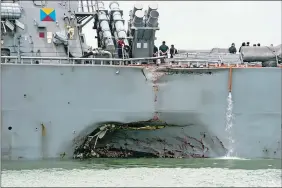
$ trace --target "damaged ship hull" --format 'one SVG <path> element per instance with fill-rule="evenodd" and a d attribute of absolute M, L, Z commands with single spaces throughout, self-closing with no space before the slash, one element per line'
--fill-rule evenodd
<path fill-rule="evenodd" d="M 157 157 L 223 157 L 232 148 L 237 157 L 250 158 L 281 158 L 281 68 L 233 68 L 232 73 L 233 126 L 230 135 L 226 131 L 226 114 L 228 93 L 229 69 L 224 68 L 212 69 L 185 69 L 177 70 L 171 69 L 159 70 L 142 67 L 128 67 L 69 65 L 22 65 L 2 64 L 2 133 L 2 158 L 7 159 L 32 159 L 65 157 L 72 158 L 75 150 L 93 131 L 106 122 L 115 122 L 121 124 L 151 120 L 149 127 L 157 122 L 161 125 L 161 129 L 145 130 L 118 130 L 107 133 L 97 141 L 97 149 L 105 147 L 121 151 L 125 150 L 138 152 L 149 153 Z M 230 145 L 230 136 L 235 141 Z"/>

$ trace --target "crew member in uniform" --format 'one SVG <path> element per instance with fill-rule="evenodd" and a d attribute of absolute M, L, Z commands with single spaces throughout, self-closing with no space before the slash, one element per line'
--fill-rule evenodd
<path fill-rule="evenodd" d="M 171 45 L 170 52 L 170 58 L 173 58 L 176 53 L 177 55 L 177 49 L 173 46 L 175 45 Z"/>
<path fill-rule="evenodd" d="M 229 50 L 229 53 L 234 54 L 238 53 L 237 52 L 237 50 L 234 43 L 232 43 L 231 47 L 227 50 Z"/>
<path fill-rule="evenodd" d="M 246 46 L 246 43 L 244 41 L 239 49 L 239 52 L 241 52 L 242 47 Z"/>
<path fill-rule="evenodd" d="M 158 49 L 154 44 L 153 57 L 157 57 L 158 55 Z M 156 63 L 156 59 L 154 59 L 153 62 Z"/>
<path fill-rule="evenodd" d="M 165 41 L 163 41 L 161 46 L 159 48 L 160 52 L 160 56 L 164 56 L 167 57 L 168 55 L 169 48 L 165 43 Z M 162 64 L 164 62 L 163 58 L 162 60 Z"/>
<path fill-rule="evenodd" d="M 123 58 L 122 51 L 122 50 L 125 45 L 124 40 L 124 38 L 120 38 L 117 42 L 118 46 L 118 56 L 119 58 Z"/>
<path fill-rule="evenodd" d="M 176 53 L 177 55 L 177 49 L 173 46 L 175 45 L 171 45 L 170 52 L 170 58 L 173 58 Z M 174 61 L 171 62 L 174 63 Z"/>

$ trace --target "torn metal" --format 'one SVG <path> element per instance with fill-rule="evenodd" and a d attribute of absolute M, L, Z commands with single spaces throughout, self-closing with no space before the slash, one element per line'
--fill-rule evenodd
<path fill-rule="evenodd" d="M 186 134 L 183 130 L 186 126 L 169 125 L 163 122 L 154 120 L 137 122 L 121 124 L 121 123 L 113 122 L 101 125 L 89 135 L 85 138 L 84 142 L 75 149 L 74 156 L 75 159 L 102 158 L 138 158 L 142 157 L 153 158 L 204 158 L 216 155 L 226 155 L 227 150 L 222 143 L 217 137 L 208 136 L 208 133 L 199 133 L 200 138 L 192 137 Z M 184 134 L 175 137 L 168 135 L 169 131 L 168 129 L 177 129 Z"/>

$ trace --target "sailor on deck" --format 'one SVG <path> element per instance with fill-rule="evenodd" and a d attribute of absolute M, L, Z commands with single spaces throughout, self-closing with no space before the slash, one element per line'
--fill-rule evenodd
<path fill-rule="evenodd" d="M 231 47 L 229 49 L 229 53 L 236 54 L 237 52 L 237 50 L 234 43 L 232 43 Z"/>
<path fill-rule="evenodd" d="M 168 55 L 169 48 L 165 43 L 165 41 L 163 41 L 161 46 L 159 48 L 160 52 L 160 56 L 164 56 L 167 57 Z M 162 63 L 164 61 L 162 58 Z"/>
<path fill-rule="evenodd" d="M 246 43 L 244 41 L 239 49 L 239 52 L 241 52 L 242 47 L 246 46 Z"/>
<path fill-rule="evenodd" d="M 170 58 L 173 58 L 176 53 L 177 55 L 177 49 L 173 46 L 175 45 L 171 45 L 170 52 Z"/>
<path fill-rule="evenodd" d="M 157 57 L 158 55 L 158 49 L 154 44 L 153 57 Z M 154 63 L 156 63 L 156 60 L 153 60 Z"/>
<path fill-rule="evenodd" d="M 125 45 L 124 40 L 124 38 L 120 38 L 117 42 L 118 46 L 118 56 L 119 58 L 123 58 L 123 49 Z"/>
<path fill-rule="evenodd" d="M 169 47 L 165 44 L 165 42 L 164 40 L 162 44 L 159 48 L 161 57 L 162 56 L 167 56 L 168 54 Z"/>
<path fill-rule="evenodd" d="M 157 57 L 158 53 L 157 55 L 158 52 L 158 49 L 154 44 L 153 57 Z"/>

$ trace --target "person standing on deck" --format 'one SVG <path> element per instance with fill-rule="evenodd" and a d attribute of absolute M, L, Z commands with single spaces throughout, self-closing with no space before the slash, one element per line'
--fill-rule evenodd
<path fill-rule="evenodd" d="M 177 55 L 177 49 L 173 46 L 175 45 L 171 45 L 170 52 L 170 58 L 173 58 L 176 53 Z"/>
<path fill-rule="evenodd" d="M 169 48 L 165 43 L 165 41 L 163 41 L 161 46 L 159 48 L 160 52 L 160 56 L 164 56 L 167 57 L 168 55 Z M 164 59 L 161 59 L 161 62 L 164 63 Z"/>
<path fill-rule="evenodd" d="M 161 57 L 162 56 L 167 56 L 168 54 L 169 47 L 165 44 L 165 42 L 164 40 L 162 44 L 159 48 Z"/>
<path fill-rule="evenodd" d="M 229 53 L 236 54 L 237 52 L 237 50 L 234 43 L 232 43 L 231 47 L 229 49 Z"/>
<path fill-rule="evenodd" d="M 157 57 L 158 55 L 158 49 L 154 44 L 153 57 Z"/>
<path fill-rule="evenodd" d="M 246 46 L 246 43 L 244 41 L 239 49 L 239 52 L 241 52 L 241 48 L 244 46 Z"/>
<path fill-rule="evenodd" d="M 118 47 L 118 56 L 119 58 L 123 58 L 123 48 L 125 45 L 124 40 L 125 39 L 121 38 L 117 41 Z"/>
<path fill-rule="evenodd" d="M 158 49 L 154 44 L 153 57 L 157 57 L 158 55 Z M 156 63 L 156 59 L 154 59 L 153 62 Z"/>
<path fill-rule="evenodd" d="M 249 43 L 248 41 L 246 46 L 250 46 L 250 41 Z"/>

